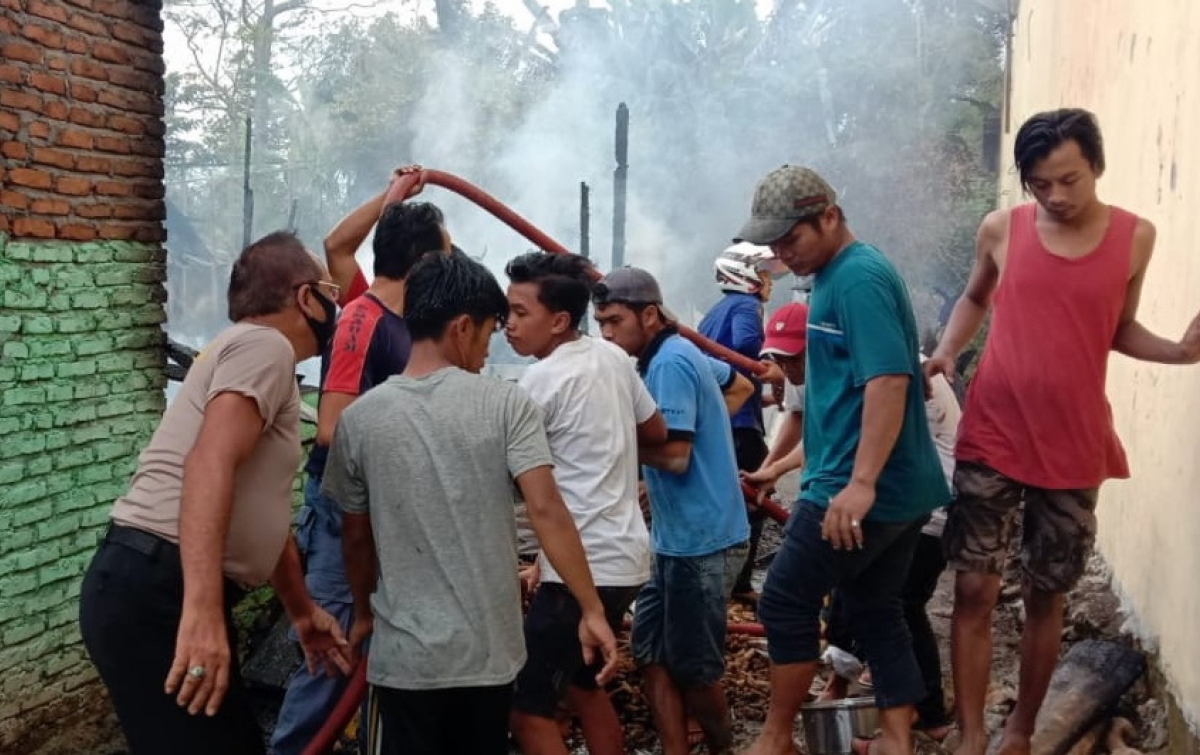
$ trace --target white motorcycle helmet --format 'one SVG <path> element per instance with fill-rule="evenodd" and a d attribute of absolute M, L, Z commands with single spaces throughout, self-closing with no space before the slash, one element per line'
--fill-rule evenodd
<path fill-rule="evenodd" d="M 721 290 L 757 295 L 763 289 L 763 282 L 759 274 L 765 272 L 773 278 L 785 273 L 786 269 L 769 248 L 744 242 L 740 242 L 730 246 L 720 253 L 714 262 L 715 278 Z"/>

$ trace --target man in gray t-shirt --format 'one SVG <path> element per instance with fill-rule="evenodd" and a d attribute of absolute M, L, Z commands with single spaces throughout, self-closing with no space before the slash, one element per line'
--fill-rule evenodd
<path fill-rule="evenodd" d="M 505 753 L 513 681 L 525 660 L 515 533 L 514 480 L 545 554 L 584 609 L 579 631 L 586 657 L 602 650 L 606 664 L 599 676 L 602 681 L 615 669 L 616 644 L 591 578 L 577 530 L 556 488 L 540 409 L 516 386 L 480 376 L 490 337 L 507 313 L 506 298 L 488 270 L 464 255 L 425 257 L 408 276 L 404 315 L 414 343 L 406 370 L 365 394 L 344 411 L 333 439 L 322 491 L 342 507 L 345 565 L 354 598 L 353 646 L 372 634 L 366 678 L 374 687 L 382 724 L 382 753 Z"/>

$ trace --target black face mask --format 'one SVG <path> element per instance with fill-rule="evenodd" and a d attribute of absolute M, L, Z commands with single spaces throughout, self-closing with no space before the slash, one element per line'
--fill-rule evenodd
<path fill-rule="evenodd" d="M 320 293 L 314 286 L 312 293 L 321 304 L 325 314 L 325 321 L 318 321 L 306 314 L 305 319 L 316 340 L 319 354 L 324 354 L 334 335 L 336 327 L 337 304 Z"/>

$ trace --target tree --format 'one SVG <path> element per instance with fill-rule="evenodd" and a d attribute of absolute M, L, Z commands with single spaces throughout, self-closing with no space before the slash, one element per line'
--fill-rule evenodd
<path fill-rule="evenodd" d="M 168 76 L 169 193 L 216 249 L 238 248 L 241 121 L 257 109 L 253 176 L 259 230 L 281 227 L 290 218 L 312 244 L 342 213 L 380 188 L 392 166 L 413 161 L 456 172 L 488 189 L 565 242 L 576 238 L 578 182 L 592 184 L 593 250 L 605 249 L 607 187 L 612 168 L 612 121 L 617 102 L 627 102 L 631 111 L 628 260 L 659 272 L 680 310 L 702 309 L 716 297 L 710 262 L 743 220 L 755 180 L 782 162 L 804 162 L 828 174 L 849 209 L 854 230 L 896 259 L 911 283 L 923 322 L 936 321 L 943 291 L 958 291 L 969 265 L 974 228 L 995 197 L 984 136 L 995 134 L 1008 23 L 1008 0 L 777 0 L 767 19 L 757 17 L 753 0 L 609 0 L 606 6 L 582 0 L 555 18 L 528 0 L 529 17 L 514 21 L 490 6 L 475 14 L 460 0 L 437 2 L 432 18 L 321 16 L 303 0 L 214 1 L 206 9 L 174 3 L 168 23 L 190 23 L 195 43 L 222 50 L 215 64 L 202 61 Z M 455 236 L 476 253 L 496 248 L 499 261 L 524 247 L 509 232 L 441 193 L 430 196 L 447 207 Z"/>

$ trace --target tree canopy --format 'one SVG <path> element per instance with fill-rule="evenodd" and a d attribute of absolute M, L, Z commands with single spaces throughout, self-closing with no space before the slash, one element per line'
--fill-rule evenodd
<path fill-rule="evenodd" d="M 923 326 L 934 325 L 945 297 L 958 293 L 970 264 L 975 226 L 994 201 L 996 139 L 1009 15 L 1008 0 L 776 0 L 772 12 L 760 18 L 754 0 L 581 0 L 557 16 L 526 0 L 527 15 L 513 19 L 489 4 L 478 12 L 462 0 L 438 0 L 427 16 L 415 0 L 394 1 L 391 13 L 364 15 L 351 3 L 341 12 L 319 10 L 314 0 L 168 0 L 165 20 L 186 40 L 186 53 L 169 58 L 167 195 L 221 264 L 241 248 L 247 118 L 253 122 L 249 175 L 254 207 L 253 234 L 291 225 L 314 247 L 337 218 L 384 186 L 391 168 L 412 162 L 450 171 L 477 183 L 571 247 L 578 247 L 578 183 L 591 186 L 593 256 L 606 268 L 612 200 L 613 114 L 620 101 L 631 111 L 627 261 L 658 272 L 678 310 L 702 309 L 717 297 L 710 263 L 745 217 L 756 179 L 781 163 L 811 164 L 835 184 L 856 234 L 892 255 L 908 278 Z M 525 249 L 529 244 L 448 194 L 430 191 L 429 199 L 443 206 L 457 243 L 494 265 Z"/>

